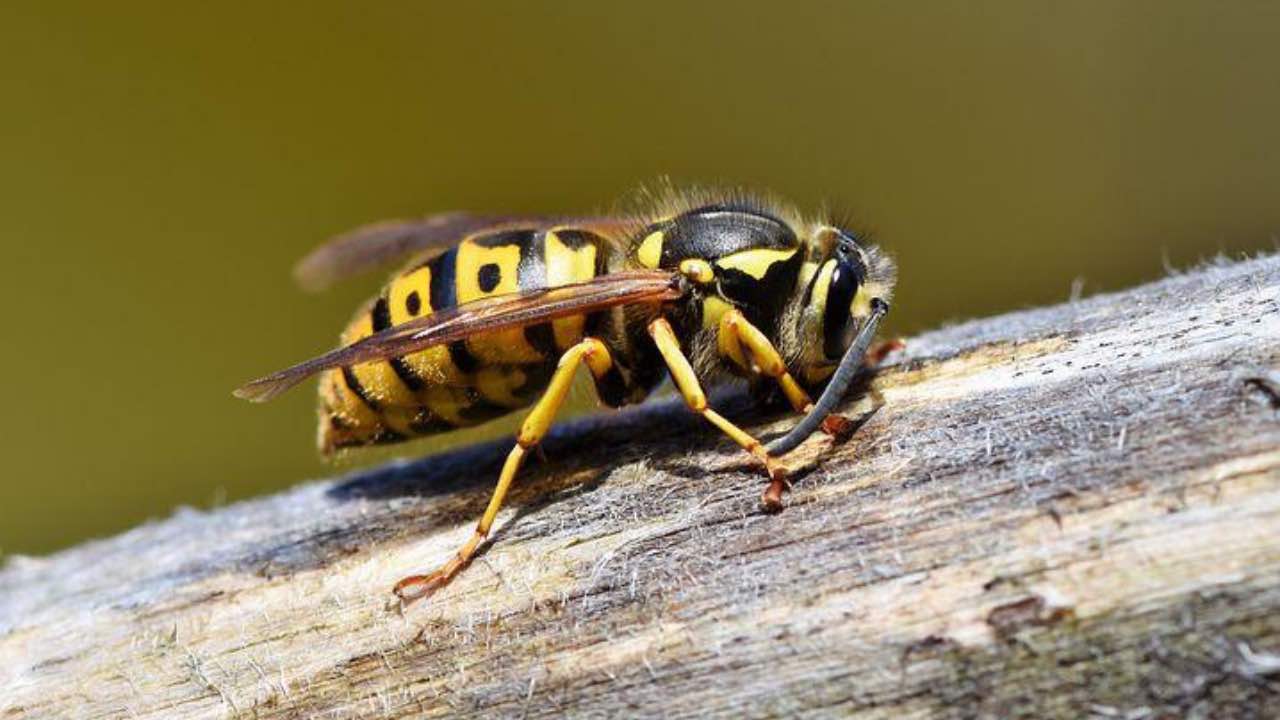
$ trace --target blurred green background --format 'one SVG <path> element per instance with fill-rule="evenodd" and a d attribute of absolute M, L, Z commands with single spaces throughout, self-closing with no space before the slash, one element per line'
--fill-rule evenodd
<path fill-rule="evenodd" d="M 1079 277 L 1086 293 L 1128 286 L 1217 253 L 1274 248 L 1279 223 L 1280 4 L 1243 2 L 1029 3 L 471 3 L 472 9 L 426 3 L 5 3 L 0 10 L 0 153 L 0 234 L 8 255 L 2 291 L 11 331 L 3 358 L 5 467 L 0 486 L 0 551 L 38 554 L 167 514 L 179 503 L 203 507 L 270 491 L 329 472 L 313 454 L 313 394 L 308 388 L 261 407 L 232 400 L 229 390 L 241 381 L 326 349 L 359 301 L 381 282 L 374 277 L 316 297 L 294 290 L 287 271 L 299 255 L 327 235 L 368 221 L 448 209 L 555 212 L 596 209 L 663 173 L 685 181 L 733 181 L 769 188 L 811 207 L 825 200 L 853 211 L 901 261 L 901 282 L 891 330 L 907 334 L 951 320 L 1065 299 Z"/>

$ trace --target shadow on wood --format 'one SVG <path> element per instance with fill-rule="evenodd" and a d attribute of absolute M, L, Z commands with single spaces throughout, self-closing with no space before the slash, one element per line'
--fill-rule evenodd
<path fill-rule="evenodd" d="M 815 436 L 786 459 L 805 473 L 780 516 L 759 512 L 762 477 L 739 452 L 672 401 L 561 427 L 548 442 L 551 463 L 531 465 L 501 518 L 496 544 L 450 587 L 403 611 L 389 602 L 389 588 L 402 574 L 438 565 L 471 532 L 508 443 L 503 440 L 370 471 L 205 513 L 190 511 L 45 558 L 12 558 L 0 576 L 0 717 L 276 717 L 790 715 L 1124 717 L 1158 715 L 1280 716 L 1280 258 L 1207 267 L 1127 292 L 962 324 L 918 337 L 869 383 L 883 405 L 847 443 Z M 746 412 L 743 397 L 720 397 L 764 437 L 783 431 L 792 418 Z M 867 414 L 874 405 L 860 392 L 845 412 Z"/>

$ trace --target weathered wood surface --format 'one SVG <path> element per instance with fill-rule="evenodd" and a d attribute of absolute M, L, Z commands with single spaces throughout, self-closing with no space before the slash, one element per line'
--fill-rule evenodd
<path fill-rule="evenodd" d="M 871 383 L 883 405 L 847 443 L 811 438 L 789 461 L 808 468 L 779 516 L 756 509 L 763 481 L 735 448 L 669 402 L 562 429 L 549 444 L 550 464 L 534 463 L 501 521 L 497 543 L 449 588 L 403 611 L 388 605 L 388 589 L 403 573 L 439 564 L 464 538 L 484 503 L 506 442 L 472 447 L 205 513 L 191 511 L 43 559 L 13 559 L 0 574 L 0 718 L 82 718 L 512 716 L 929 716 L 1278 717 L 1280 709 L 1280 259 L 1270 257 L 1199 270 L 1131 291 L 964 324 L 917 337 Z M 791 421 L 770 415 L 753 424 L 767 436 Z"/>

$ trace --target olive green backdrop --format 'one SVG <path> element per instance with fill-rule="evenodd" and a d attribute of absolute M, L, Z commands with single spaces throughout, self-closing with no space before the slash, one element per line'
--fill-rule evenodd
<path fill-rule="evenodd" d="M 295 291 L 287 273 L 295 257 L 327 235 L 366 221 L 454 208 L 555 212 L 597 208 L 661 173 L 686 181 L 734 181 L 773 189 L 811 207 L 825 200 L 854 211 L 898 257 L 903 271 L 891 329 L 907 334 L 951 320 L 1066 299 L 1078 278 L 1087 294 L 1137 283 L 1218 253 L 1274 248 L 1280 225 L 1280 4 L 1243 2 L 1061 3 L 595 3 L 566 3 L 387 3 L 5 3 L 0 9 L 0 237 L 4 245 L 3 467 L 0 483 L 0 551 L 35 554 L 122 529 L 186 503 L 201 507 L 275 490 L 330 471 L 313 456 L 313 393 L 309 387 L 263 407 L 234 401 L 228 393 L 238 382 L 327 348 L 357 303 L 381 282 L 375 277 L 317 297 Z"/>

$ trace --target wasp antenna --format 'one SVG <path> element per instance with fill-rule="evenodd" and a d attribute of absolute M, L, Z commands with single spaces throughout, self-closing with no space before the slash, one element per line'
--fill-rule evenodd
<path fill-rule="evenodd" d="M 773 441 L 765 447 L 771 455 L 780 455 L 791 451 L 811 435 L 840 402 L 861 366 L 863 358 L 873 339 L 883 316 L 889 311 L 888 303 L 880 298 L 872 298 L 871 303 L 872 313 L 842 358 L 838 367 L 819 399 L 807 415 L 784 436 Z"/>

